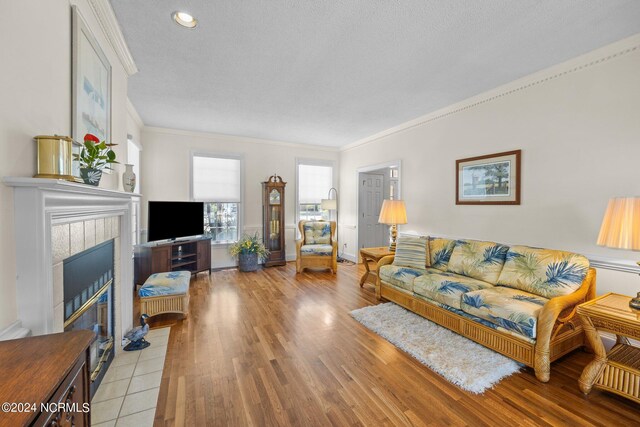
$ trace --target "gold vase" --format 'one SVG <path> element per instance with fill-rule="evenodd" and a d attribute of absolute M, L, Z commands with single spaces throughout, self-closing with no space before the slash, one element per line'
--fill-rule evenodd
<path fill-rule="evenodd" d="M 70 137 L 54 135 L 54 136 L 41 135 L 34 137 L 37 143 L 37 174 L 33 177 L 40 178 L 61 179 L 74 182 L 80 182 L 78 178 L 73 176 L 72 169 L 72 145 L 73 143 Z"/>

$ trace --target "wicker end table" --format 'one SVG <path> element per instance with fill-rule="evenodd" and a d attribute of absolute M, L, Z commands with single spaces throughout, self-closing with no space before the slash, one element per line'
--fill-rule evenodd
<path fill-rule="evenodd" d="M 389 251 L 388 246 L 380 247 L 364 248 L 360 249 L 360 256 L 365 267 L 365 271 L 362 276 L 359 283 L 361 288 L 367 282 L 371 283 L 375 285 L 377 276 L 375 269 L 371 270 L 370 267 L 369 262 L 373 262 L 374 266 L 378 261 L 384 257 L 390 255 L 392 255 L 396 252 Z"/>
<path fill-rule="evenodd" d="M 630 345 L 628 338 L 640 339 L 640 310 L 635 310 L 629 307 L 631 297 L 613 293 L 609 293 L 578 306 L 577 312 L 581 319 L 586 336 L 595 354 L 595 359 L 585 367 L 579 379 L 580 390 L 585 394 L 589 393 L 594 386 L 601 389 L 621 395 L 634 401 L 640 403 L 640 348 Z M 615 346 L 607 353 L 598 331 L 604 331 L 616 334 L 617 338 Z"/>

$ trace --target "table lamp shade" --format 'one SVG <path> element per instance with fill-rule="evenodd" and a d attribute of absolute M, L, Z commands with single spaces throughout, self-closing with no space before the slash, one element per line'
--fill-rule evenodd
<path fill-rule="evenodd" d="M 605 213 L 600 230 L 597 242 L 598 245 L 614 248 L 633 250 L 640 251 L 640 197 L 622 197 L 620 198 L 614 198 L 610 200 Z"/>
<path fill-rule="evenodd" d="M 398 224 L 407 224 L 407 220 L 406 209 L 405 204 L 403 200 L 384 200 L 381 209 L 379 217 L 378 222 L 384 224 L 389 224 L 393 225 Z"/>
<path fill-rule="evenodd" d="M 326 210 L 336 210 L 337 208 L 337 200 L 335 199 L 321 199 L 321 209 Z"/>

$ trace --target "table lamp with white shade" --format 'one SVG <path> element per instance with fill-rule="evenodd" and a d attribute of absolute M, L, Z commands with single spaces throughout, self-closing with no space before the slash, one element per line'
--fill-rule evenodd
<path fill-rule="evenodd" d="M 397 229 L 398 224 L 407 224 L 406 206 L 403 200 L 383 200 L 378 222 L 384 224 L 390 225 L 390 234 L 391 240 L 388 251 L 395 252 L 396 247 Z"/>
<path fill-rule="evenodd" d="M 603 219 L 598 238 L 597 243 L 599 245 L 613 248 L 640 251 L 640 197 L 621 197 L 610 199 Z M 638 295 L 630 301 L 629 305 L 633 308 L 640 309 L 640 291 Z"/>

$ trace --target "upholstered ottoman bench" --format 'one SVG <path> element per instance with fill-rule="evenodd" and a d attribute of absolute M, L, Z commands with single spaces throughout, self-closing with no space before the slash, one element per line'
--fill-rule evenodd
<path fill-rule="evenodd" d="M 157 273 L 150 275 L 138 292 L 140 298 L 141 310 L 141 314 L 146 314 L 150 317 L 160 314 L 169 313 L 180 313 L 186 316 L 188 314 L 189 292 L 189 286 L 191 275 L 190 271 L 175 271 L 171 272 Z"/>

